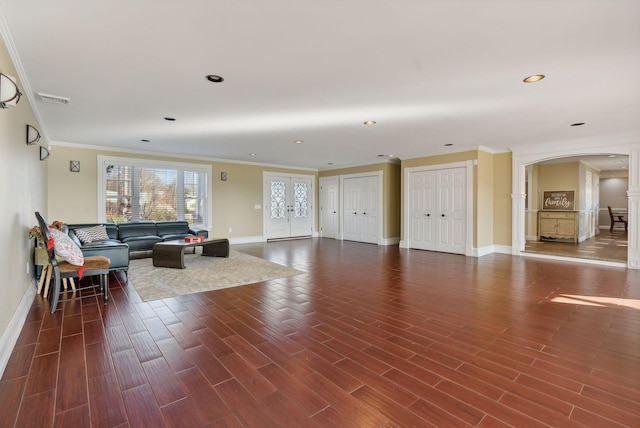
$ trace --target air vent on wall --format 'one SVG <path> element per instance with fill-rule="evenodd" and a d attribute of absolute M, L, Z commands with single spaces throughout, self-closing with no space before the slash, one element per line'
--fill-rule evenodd
<path fill-rule="evenodd" d="M 70 101 L 70 98 L 59 96 L 42 93 L 38 93 L 38 94 L 43 102 L 48 103 L 60 105 L 69 105 Z"/>

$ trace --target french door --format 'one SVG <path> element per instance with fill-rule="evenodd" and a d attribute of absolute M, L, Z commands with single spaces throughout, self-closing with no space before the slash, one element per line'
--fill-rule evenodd
<path fill-rule="evenodd" d="M 313 187 L 313 176 L 307 176 L 264 173 L 264 231 L 266 240 L 311 236 L 313 232 L 313 202 L 314 198 Z"/>

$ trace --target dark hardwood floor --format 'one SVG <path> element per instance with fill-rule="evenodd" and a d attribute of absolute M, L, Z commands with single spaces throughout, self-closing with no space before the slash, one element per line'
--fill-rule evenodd
<path fill-rule="evenodd" d="M 283 426 L 306 427 L 541 427 L 640 427 L 640 271 L 497 254 L 476 258 L 323 239 L 232 246 L 237 250 L 305 271 L 303 275 L 262 283 L 144 303 L 121 273 L 110 277 L 112 299 L 106 307 L 96 301 L 69 302 L 51 316 L 46 299 L 37 296 L 0 384 L 0 426 L 131 427 L 274 427 Z"/>

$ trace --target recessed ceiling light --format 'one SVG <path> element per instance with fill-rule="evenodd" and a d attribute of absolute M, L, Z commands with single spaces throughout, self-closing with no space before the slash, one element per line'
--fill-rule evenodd
<path fill-rule="evenodd" d="M 389 154 L 388 156 L 389 158 L 393 158 L 396 157 L 392 154 Z"/>
<path fill-rule="evenodd" d="M 167 121 L 175 121 L 176 119 L 172 117 L 165 117 L 164 119 Z"/>
<path fill-rule="evenodd" d="M 295 144 L 302 144 L 303 142 L 303 140 L 295 140 Z"/>
<path fill-rule="evenodd" d="M 215 83 L 219 83 L 224 81 L 224 78 L 218 75 L 213 75 L 207 75 L 206 78 L 209 81 Z"/>
<path fill-rule="evenodd" d="M 580 122 L 578 123 L 574 123 L 569 126 L 581 126 L 585 124 L 584 122 Z"/>
<path fill-rule="evenodd" d="M 377 157 L 383 157 L 386 155 L 382 154 L 378 154 Z"/>
<path fill-rule="evenodd" d="M 250 156 L 256 156 L 256 153 L 250 153 Z"/>
<path fill-rule="evenodd" d="M 610 158 L 613 158 L 617 156 L 615 154 L 611 154 L 607 156 Z"/>
<path fill-rule="evenodd" d="M 333 165 L 333 162 L 329 162 L 328 165 Z"/>
<path fill-rule="evenodd" d="M 533 75 L 529 76 L 522 80 L 526 83 L 531 83 L 539 81 L 545 78 L 545 75 L 539 74 L 535 75 Z"/>
<path fill-rule="evenodd" d="M 375 123 L 377 122 L 372 120 L 368 120 L 363 123 L 368 126 L 373 125 L 377 124 Z"/>
<path fill-rule="evenodd" d="M 447 147 L 449 146 L 453 146 L 453 143 L 447 143 L 443 145 Z"/>
<path fill-rule="evenodd" d="M 150 142 L 150 140 L 148 139 L 141 139 L 142 142 Z"/>

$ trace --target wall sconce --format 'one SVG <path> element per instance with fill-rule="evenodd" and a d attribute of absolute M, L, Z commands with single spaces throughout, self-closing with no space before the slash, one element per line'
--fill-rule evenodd
<path fill-rule="evenodd" d="M 73 172 L 80 172 L 80 161 L 76 161 L 72 160 L 70 162 L 70 171 Z"/>
<path fill-rule="evenodd" d="M 43 161 L 49 158 L 50 154 L 49 150 L 46 148 L 42 146 L 40 146 L 40 160 Z"/>
<path fill-rule="evenodd" d="M 22 95 L 18 89 L 17 84 L 15 78 L 6 75 L 0 72 L 0 108 L 4 109 L 8 108 L 13 107 L 17 104 L 21 96 Z"/>
<path fill-rule="evenodd" d="M 36 128 L 32 126 L 27 124 L 26 126 L 27 130 L 26 135 L 26 144 L 28 145 L 32 145 L 36 143 L 40 140 L 41 136 L 39 132 Z"/>
<path fill-rule="evenodd" d="M 221 181 L 227 181 L 227 173 L 225 172 L 221 172 L 221 176 L 220 177 Z"/>

